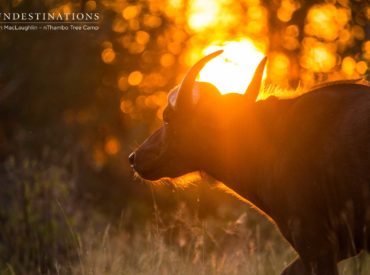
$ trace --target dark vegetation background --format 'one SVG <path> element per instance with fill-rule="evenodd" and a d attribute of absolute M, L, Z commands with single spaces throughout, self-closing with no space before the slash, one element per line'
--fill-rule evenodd
<path fill-rule="evenodd" d="M 248 212 L 247 222 L 243 214 L 247 210 L 240 203 L 222 193 L 206 189 L 208 200 L 198 203 L 199 189 L 197 185 L 177 190 L 170 183 L 151 187 L 135 179 L 127 161 L 128 154 L 161 123 L 161 113 L 166 103 L 166 93 L 175 85 L 192 62 L 202 55 L 201 50 L 215 41 L 220 42 L 247 37 L 265 45 L 271 57 L 267 82 L 286 88 L 296 88 L 298 84 L 309 86 L 319 82 L 338 79 L 367 78 L 370 58 L 370 7 L 367 1 L 300 1 L 296 0 L 270 1 L 215 1 L 225 18 L 198 25 L 189 21 L 196 6 L 195 1 L 180 0 L 176 1 L 64 1 L 44 0 L 40 1 L 4 0 L 0 2 L 0 12 L 24 12 L 83 11 L 100 13 L 99 31 L 38 31 L 28 32 L 14 31 L 0 31 L 0 274 L 67 273 L 86 274 L 84 236 L 104 243 L 97 232 L 107 233 L 107 223 L 111 232 L 125 232 L 124 242 L 126 246 L 137 235 L 153 232 L 164 237 L 164 242 L 176 247 L 198 251 L 199 243 L 191 239 L 190 235 L 205 236 L 197 231 L 202 221 L 198 220 L 199 210 L 220 232 L 212 232 L 214 240 L 222 239 L 232 247 L 232 238 L 227 238 L 232 226 L 242 225 L 252 230 L 244 234 L 247 250 L 266 249 L 265 243 L 277 236 L 270 225 L 253 212 Z M 128 253 L 124 255 L 133 269 L 114 272 L 107 267 L 106 272 L 113 274 L 132 274 L 144 265 Z M 202 238 L 202 250 L 225 251 L 225 245 Z M 195 263 L 200 256 L 194 252 L 190 262 Z M 313 9 L 324 14 L 307 16 Z M 275 251 L 283 251 L 287 248 L 278 244 Z M 90 251 L 99 246 L 92 241 Z M 146 263 L 153 268 L 158 261 Z M 163 267 L 155 267 L 159 275 Z M 141 250 L 132 245 L 132 252 Z M 259 245 L 250 245 L 256 240 L 260 241 Z M 183 269 L 184 274 L 195 271 Z M 229 13 L 234 19 L 227 21 Z"/>

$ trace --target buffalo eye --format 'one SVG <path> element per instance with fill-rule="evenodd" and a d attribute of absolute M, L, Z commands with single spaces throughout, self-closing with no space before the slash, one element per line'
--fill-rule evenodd
<path fill-rule="evenodd" d="M 172 117 L 172 112 L 167 108 L 166 108 L 163 113 L 163 120 L 165 124 L 168 124 L 170 121 Z"/>

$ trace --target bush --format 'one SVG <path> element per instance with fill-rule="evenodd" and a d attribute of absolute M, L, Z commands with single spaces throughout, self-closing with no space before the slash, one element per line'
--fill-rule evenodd
<path fill-rule="evenodd" d="M 71 259 L 75 256 L 78 244 L 76 236 L 71 229 L 74 222 L 71 205 L 71 194 L 72 182 L 64 168 L 51 164 L 46 165 L 43 163 L 35 160 L 24 158 L 19 162 L 12 156 L 5 163 L 1 178 L 1 189 L 0 198 L 1 202 L 0 215 L 1 226 L 0 231 L 0 272 L 8 270 L 18 274 L 39 274 L 52 273 L 58 269 L 56 263 Z"/>

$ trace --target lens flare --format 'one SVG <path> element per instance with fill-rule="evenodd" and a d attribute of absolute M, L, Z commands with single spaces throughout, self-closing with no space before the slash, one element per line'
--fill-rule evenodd
<path fill-rule="evenodd" d="M 258 50 L 254 44 L 249 40 L 244 40 L 240 41 L 233 41 L 227 42 L 220 46 L 209 46 L 204 51 L 204 55 L 208 54 L 220 49 L 225 50 L 222 54 L 209 62 L 200 72 L 198 80 L 211 83 L 217 87 L 223 95 L 224 94 L 234 92 L 243 94 L 248 86 L 254 74 L 256 68 L 264 56 L 263 51 Z"/>

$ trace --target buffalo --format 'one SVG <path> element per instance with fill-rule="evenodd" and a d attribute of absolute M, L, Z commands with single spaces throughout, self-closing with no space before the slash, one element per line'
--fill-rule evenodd
<path fill-rule="evenodd" d="M 258 100 L 266 58 L 261 61 L 249 86 L 244 95 L 230 93 L 222 96 L 213 84 L 195 81 L 197 74 L 208 61 L 222 52 L 218 51 L 203 58 L 190 69 L 181 83 L 169 93 L 168 104 L 163 114 L 163 125 L 140 145 L 129 157 L 130 164 L 142 178 L 153 181 L 164 177 L 175 178 L 194 171 L 201 171 L 221 182 L 254 205 L 272 219 L 286 239 L 298 253 L 298 257 L 281 274 L 305 274 L 332 275 L 338 274 L 337 263 L 370 248 L 370 88 L 368 84 L 354 81 L 335 82 L 320 86 L 294 98 L 283 99 L 272 96 L 264 100 Z"/>

